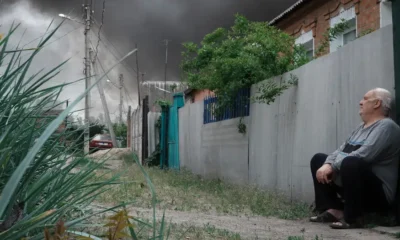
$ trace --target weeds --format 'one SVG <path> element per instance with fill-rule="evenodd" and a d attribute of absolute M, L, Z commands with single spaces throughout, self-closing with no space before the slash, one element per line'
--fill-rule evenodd
<path fill-rule="evenodd" d="M 87 226 L 92 227 L 87 220 L 92 217 L 119 208 L 125 204 L 97 211 L 90 211 L 89 206 L 96 197 L 118 182 L 118 175 L 113 175 L 106 180 L 94 181 L 95 171 L 102 168 L 103 163 L 94 163 L 86 164 L 84 156 L 69 157 L 74 154 L 74 149 L 63 143 L 70 138 L 74 131 L 66 131 L 60 127 L 70 112 L 84 97 L 110 70 L 96 81 L 64 110 L 54 117 L 48 117 L 48 113 L 64 102 L 59 103 L 58 98 L 64 87 L 70 84 L 64 84 L 48 87 L 60 71 L 65 62 L 46 72 L 40 71 L 28 76 L 30 66 L 35 60 L 36 55 L 43 49 L 61 25 L 54 26 L 50 25 L 43 37 L 35 48 L 22 49 L 18 46 L 14 49 L 9 49 L 9 40 L 19 26 L 12 25 L 7 35 L 0 40 L 0 180 L 0 239 L 14 240 L 27 239 L 42 239 L 44 230 L 50 239 L 56 237 L 53 233 L 61 235 L 66 227 L 71 231 Z M 77 171 L 73 171 L 78 166 L 83 164 L 87 166 Z M 21 56 L 21 52 L 28 52 L 28 56 Z M 62 225 L 55 225 L 62 219 Z M 134 52 L 127 54 L 121 61 Z M 46 229 L 55 229 L 54 233 Z"/>
<path fill-rule="evenodd" d="M 188 171 L 184 170 L 180 172 L 161 170 L 157 168 L 145 168 L 156 187 L 155 188 L 158 195 L 158 204 L 160 208 L 165 209 L 181 211 L 188 211 L 195 210 L 203 212 L 217 212 L 226 214 L 237 215 L 245 214 L 250 215 L 273 216 L 285 219 L 297 219 L 309 216 L 309 209 L 306 204 L 296 203 L 290 203 L 284 196 L 248 186 L 239 186 L 228 184 L 218 180 L 205 180 L 192 174 Z M 136 199 L 134 206 L 140 207 L 151 208 L 151 199 L 148 193 L 147 187 L 137 165 L 123 166 L 124 172 L 120 178 L 126 183 L 120 186 L 115 186 L 108 192 L 99 196 L 97 200 L 103 203 L 117 203 L 123 200 Z M 100 179 L 111 177 L 111 175 L 103 175 Z M 121 171 L 115 170 L 114 174 Z"/>
<path fill-rule="evenodd" d="M 288 240 L 305 240 L 303 236 L 290 236 L 289 235 Z"/>
<path fill-rule="evenodd" d="M 121 156 L 121 157 L 125 165 L 129 165 L 127 166 L 134 164 L 135 162 L 135 161 L 132 154 L 130 153 L 126 153 Z"/>
<path fill-rule="evenodd" d="M 197 227 L 192 225 L 186 224 L 179 225 L 177 224 L 171 224 L 171 239 L 180 239 L 203 240 L 212 240 L 216 239 L 223 240 L 242 240 L 240 234 L 231 232 L 226 230 L 219 229 L 212 225 L 207 224 L 202 227 Z"/>

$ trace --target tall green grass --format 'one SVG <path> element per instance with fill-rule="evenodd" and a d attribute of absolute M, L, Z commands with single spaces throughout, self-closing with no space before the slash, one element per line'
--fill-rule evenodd
<path fill-rule="evenodd" d="M 94 84 L 73 102 L 63 112 L 53 119 L 45 117 L 47 112 L 64 103 L 56 103 L 60 93 L 67 84 L 45 87 L 49 82 L 57 76 L 65 62 L 46 72 L 40 71 L 28 77 L 29 69 L 36 56 L 46 45 L 60 27 L 62 23 L 53 28 L 49 27 L 46 33 L 42 38 L 36 48 L 25 49 L 18 46 L 10 50 L 9 41 L 20 25 L 13 25 L 3 39 L 0 40 L 0 192 L 0 239 L 19 240 L 23 238 L 32 239 L 42 239 L 44 227 L 51 229 L 59 220 L 63 220 L 67 228 L 78 233 L 80 228 L 90 226 L 87 220 L 95 215 L 125 207 L 126 203 L 108 209 L 91 211 L 90 205 L 96 197 L 118 183 L 118 174 L 107 180 L 93 181 L 97 170 L 102 167 L 102 163 L 94 164 L 88 164 L 77 172 L 72 171 L 85 160 L 85 156 L 74 156 L 74 151 L 64 144 L 64 139 L 70 139 L 74 132 L 66 131 L 57 131 L 59 126 L 77 104 L 106 74 L 97 78 Z M 163 239 L 153 223 L 152 228 L 153 233 L 151 239 Z M 114 67 L 136 51 L 132 51 L 112 67 Z M 151 185 L 148 176 L 143 172 Z M 28 56 L 22 54 L 29 52 Z"/>

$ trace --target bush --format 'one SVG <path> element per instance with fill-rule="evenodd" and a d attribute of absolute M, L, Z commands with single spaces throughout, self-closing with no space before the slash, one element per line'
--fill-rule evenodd
<path fill-rule="evenodd" d="M 295 39 L 286 33 L 265 22 L 253 22 L 240 15 L 236 15 L 234 25 L 229 29 L 219 28 L 205 36 L 199 45 L 192 42 L 183 43 L 185 50 L 182 54 L 183 58 L 181 65 L 185 80 L 192 89 L 208 89 L 214 92 L 218 97 L 216 108 L 215 107 L 216 114 L 222 114 L 225 109 L 232 107 L 235 103 L 235 98 L 241 89 L 245 89 L 255 84 L 260 82 L 282 74 L 301 66 L 309 61 L 304 48 L 295 44 Z M 275 100 L 282 92 L 298 82 L 292 79 L 286 82 L 282 80 L 280 83 L 270 80 L 265 84 L 259 86 L 259 94 L 252 100 L 269 104 Z"/>

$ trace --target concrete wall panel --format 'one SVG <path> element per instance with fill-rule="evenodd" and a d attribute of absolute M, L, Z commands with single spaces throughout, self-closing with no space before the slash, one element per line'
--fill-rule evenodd
<path fill-rule="evenodd" d="M 178 110 L 179 119 L 184 119 L 184 121 L 179 121 L 179 152 L 180 164 L 183 168 L 184 167 L 188 166 L 190 160 L 188 150 L 191 146 L 190 145 L 190 137 L 188 133 L 190 132 L 189 125 L 190 121 L 189 114 L 189 107 L 185 106 Z"/>
<path fill-rule="evenodd" d="M 250 107 L 250 112 L 251 116 L 250 120 L 249 143 L 249 179 L 250 183 L 272 189 L 276 187 L 277 165 L 277 146 L 278 126 L 279 98 L 278 100 L 270 105 L 254 103 Z M 258 90 L 257 86 L 252 86 L 252 95 L 254 96 Z"/>
<path fill-rule="evenodd" d="M 183 125 L 181 129 L 188 129 L 183 138 L 188 149 L 181 152 L 182 164 L 188 166 L 196 173 L 209 177 L 225 179 L 236 183 L 249 182 L 269 189 L 283 192 L 293 199 L 312 202 L 314 194 L 309 164 L 313 155 L 318 152 L 331 153 L 343 142 L 360 121 L 358 114 L 358 104 L 366 91 L 375 87 L 382 87 L 394 92 L 394 78 L 392 32 L 391 25 L 367 35 L 339 49 L 335 52 L 317 59 L 302 67 L 282 76 L 283 80 L 288 80 L 292 74 L 298 77 L 298 85 L 286 91 L 270 105 L 253 103 L 250 107 L 250 116 L 247 120 L 248 132 L 245 136 L 239 134 L 236 127 L 238 119 L 203 125 L 203 105 L 192 104 L 184 107 L 189 109 L 189 117 L 181 114 L 180 125 L 187 120 L 189 125 Z M 257 86 L 252 86 L 252 96 L 256 94 Z M 273 82 L 280 79 L 274 77 Z"/>
<path fill-rule="evenodd" d="M 296 197 L 301 196 L 312 187 L 312 180 L 310 171 L 305 171 L 304 168 L 309 169 L 310 160 L 315 153 L 320 152 L 326 152 L 332 149 L 336 144 L 336 106 L 335 101 L 337 93 L 334 89 L 337 89 L 337 81 L 334 77 L 338 66 L 327 57 L 323 58 L 313 62 L 294 71 L 293 74 L 299 77 L 299 82 L 297 87 L 297 112 L 295 126 L 292 173 L 292 196 Z M 298 174 L 299 172 L 303 173 L 307 172 L 309 174 Z"/>
<path fill-rule="evenodd" d="M 393 47 L 392 24 L 357 40 L 343 47 L 342 51 L 338 51 L 339 57 L 337 61 L 340 65 L 340 71 L 336 74 L 339 74 L 340 87 L 338 101 L 338 139 L 337 146 L 339 146 L 348 136 L 354 128 L 358 126 L 361 122 L 359 115 L 359 103 L 365 93 L 369 90 L 377 87 L 381 87 L 391 91 L 394 95 L 394 78 Z"/>
<path fill-rule="evenodd" d="M 278 150 L 277 151 L 277 176 L 276 189 L 280 192 L 290 195 L 291 193 L 292 175 L 293 153 L 294 143 L 295 129 L 297 110 L 297 93 L 296 88 L 291 88 L 284 92 L 279 99 L 278 131 L 277 146 Z"/>
<path fill-rule="evenodd" d="M 205 176 L 211 178 L 220 178 L 233 183 L 240 183 L 238 184 L 248 183 L 248 134 L 242 134 L 238 132 L 237 126 L 239 122 L 239 118 L 203 125 L 201 134 L 202 156 L 204 158 Z M 248 125 L 249 119 L 244 117 L 244 123 Z"/>

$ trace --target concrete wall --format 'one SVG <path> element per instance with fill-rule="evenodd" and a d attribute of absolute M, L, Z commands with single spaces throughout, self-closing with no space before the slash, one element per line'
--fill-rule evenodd
<path fill-rule="evenodd" d="M 203 176 L 207 178 L 219 178 L 231 182 L 240 184 L 244 183 L 248 183 L 248 134 L 243 134 L 239 133 L 237 127 L 240 119 L 233 119 L 225 121 L 203 125 L 203 114 L 204 106 L 202 101 L 183 106 L 179 111 L 179 144 L 181 166 L 189 169 L 195 173 Z M 246 118 L 243 121 L 248 124 L 250 119 Z"/>
<path fill-rule="evenodd" d="M 251 104 L 250 140 L 249 145 L 250 150 L 249 159 L 250 182 L 286 193 L 294 199 L 313 201 L 313 189 L 309 166 L 310 159 L 317 152 L 329 153 L 335 150 L 347 137 L 360 122 L 358 114 L 359 102 L 367 91 L 376 87 L 383 87 L 394 93 L 394 74 L 392 40 L 392 26 L 388 26 L 355 41 L 343 47 L 336 52 L 320 58 L 294 71 L 284 75 L 282 79 L 288 79 L 292 73 L 299 78 L 298 86 L 291 88 L 278 98 L 275 103 L 269 106 L 264 104 Z M 253 87 L 251 94 L 255 93 L 256 87 Z"/>
<path fill-rule="evenodd" d="M 300 79 L 298 85 L 286 91 L 271 105 L 252 103 L 248 120 L 248 135 L 242 136 L 237 132 L 236 126 L 238 119 L 202 125 L 203 102 L 188 105 L 180 110 L 180 147 L 181 165 L 186 167 L 203 176 L 224 178 L 233 182 L 246 182 L 286 193 L 290 198 L 311 202 L 314 196 L 309 163 L 313 155 L 318 152 L 329 153 L 335 150 L 360 122 L 358 114 L 358 104 L 366 91 L 376 87 L 383 87 L 394 93 L 394 79 L 392 25 L 388 26 L 352 42 L 333 53 L 315 60 L 304 66 L 282 76 L 282 79 L 288 79 L 292 73 Z M 256 86 L 252 87 L 252 95 L 256 94 Z M 281 81 L 277 77 L 274 81 Z M 248 141 L 248 149 L 245 148 Z"/>
<path fill-rule="evenodd" d="M 201 134 L 203 123 L 202 113 L 204 106 L 203 101 L 195 103 L 186 105 L 179 109 L 179 149 L 180 163 L 181 167 L 186 167 L 192 171 L 196 174 L 203 175 L 205 174 L 204 167 L 204 163 L 201 156 Z"/>
<path fill-rule="evenodd" d="M 132 142 L 131 150 L 137 154 L 140 162 L 142 163 L 143 159 L 142 158 L 142 131 L 143 111 L 142 106 L 139 106 L 133 111 L 131 119 L 132 125 L 131 130 L 132 128 L 132 138 L 131 142 Z"/>

